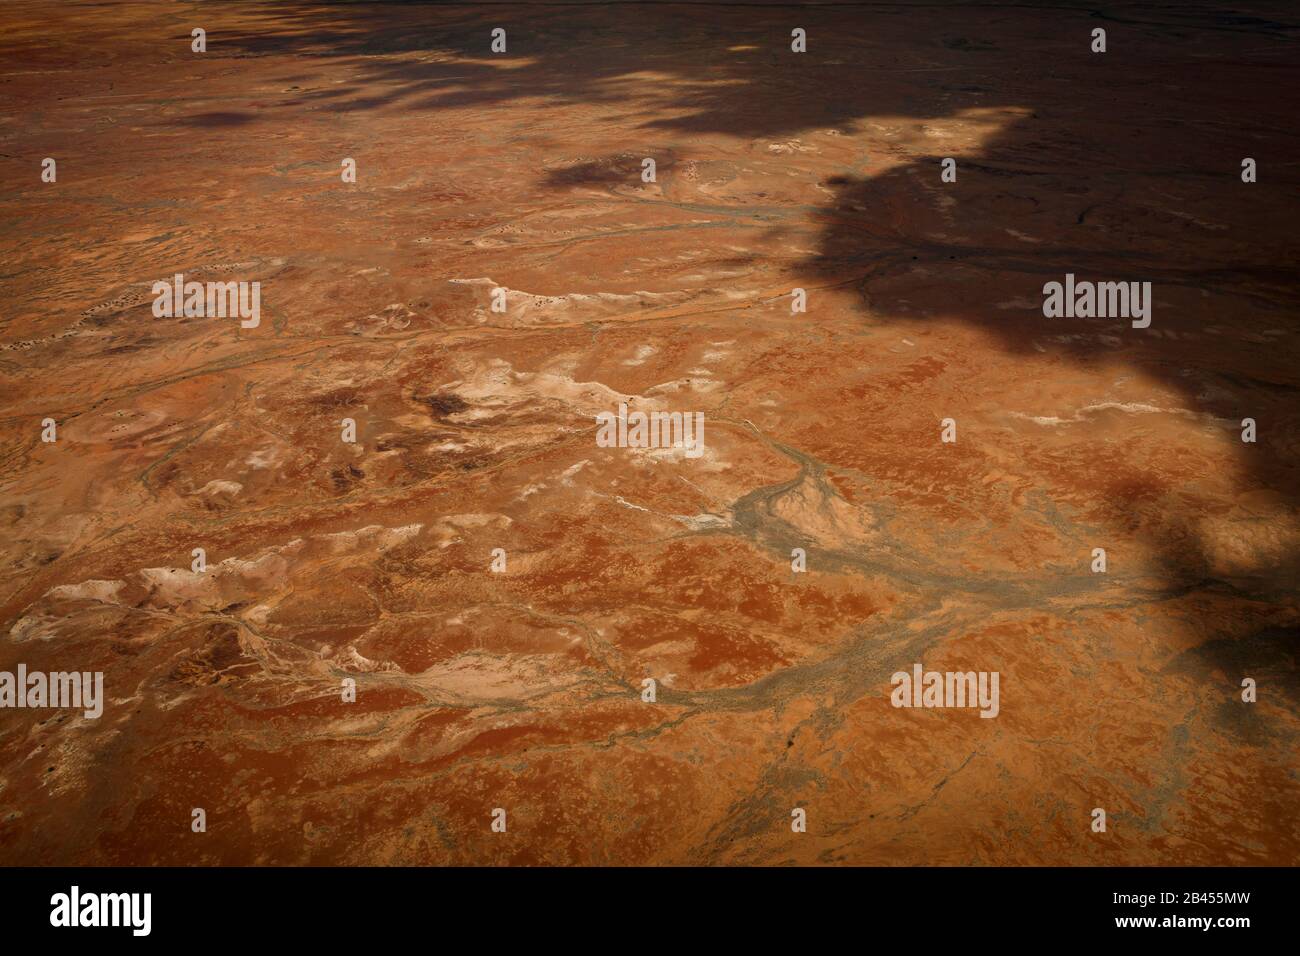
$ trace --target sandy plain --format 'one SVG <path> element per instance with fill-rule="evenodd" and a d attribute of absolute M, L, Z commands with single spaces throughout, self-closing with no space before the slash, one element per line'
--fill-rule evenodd
<path fill-rule="evenodd" d="M 11 864 L 1212 864 L 1300 862 L 1296 768 L 1299 531 L 1297 18 L 1284 4 L 918 5 L 34 3 L 0 5 L 0 289 L 0 668 L 103 671 L 108 701 L 97 721 L 66 711 L 0 710 L 0 861 Z M 1152 327 L 1116 320 L 1043 318 L 1041 287 L 1067 274 L 1154 284 Z M 705 454 L 596 447 L 594 416 L 618 405 L 705 413 Z M 929 669 L 1000 673 L 1000 714 L 892 708 L 889 676 L 920 661 Z M 152 283 L 175 275 L 262 283 L 262 322 L 153 316 Z M 57 158 L 57 183 L 40 182 L 41 158 Z M 792 288 L 808 290 L 808 312 L 791 314 Z M 808 53 L 790 52 L 792 28 L 807 30 Z M 957 182 L 940 181 L 941 158 L 957 158 Z M 1242 157 L 1258 161 L 1258 182 L 1241 182 Z M 1107 53 L 1089 52 L 1093 28 L 1107 30 Z M 191 52 L 191 28 L 207 30 L 207 52 Z M 508 289 L 505 314 L 491 311 L 491 289 Z M 507 53 L 488 49 L 496 26 L 507 30 Z"/>

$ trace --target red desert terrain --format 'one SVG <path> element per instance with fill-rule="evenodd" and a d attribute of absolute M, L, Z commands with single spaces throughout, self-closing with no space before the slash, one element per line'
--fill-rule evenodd
<path fill-rule="evenodd" d="M 1300 15 L 1286 2 L 703 4 L 53 3 L 13 0 L 0 5 L 0 291 L 0 672 L 103 674 L 100 715 L 11 692 L 0 710 L 0 863 L 29 864 L 1298 864 L 1300 636 L 1300 132 Z M 996 676 L 997 707 L 900 706 L 893 675 L 922 671 Z M 1149 316 L 1045 314 L 1045 286 L 1129 282 Z M 257 288 L 257 316 L 166 307 L 174 278 Z M 694 448 L 601 434 L 620 408 L 704 422 Z"/>

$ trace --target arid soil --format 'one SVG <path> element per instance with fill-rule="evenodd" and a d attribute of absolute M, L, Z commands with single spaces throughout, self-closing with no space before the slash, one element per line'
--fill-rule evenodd
<path fill-rule="evenodd" d="M 103 672 L 103 716 L 67 709 L 0 709 L 0 864 L 1299 864 L 1300 616 L 1300 240 L 1300 18 L 1289 4 L 677 4 L 9 3 L 0 4 L 0 670 Z M 891 674 L 923 668 L 1000 674 L 1000 712 L 891 706 Z M 1152 319 L 1044 317 L 1043 284 L 1065 278 L 1152 283 Z M 704 413 L 704 450 L 599 446 L 596 415 L 628 408 Z M 261 319 L 154 315 L 154 282 L 260 282 Z"/>

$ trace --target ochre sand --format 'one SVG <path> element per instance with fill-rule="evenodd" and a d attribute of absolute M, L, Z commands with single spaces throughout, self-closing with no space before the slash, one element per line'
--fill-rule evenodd
<path fill-rule="evenodd" d="M 103 670 L 108 700 L 98 721 L 64 711 L 0 710 L 0 861 L 9 864 L 1212 864 L 1300 862 L 1296 773 L 1300 422 L 1296 287 L 1300 76 L 1284 5 L 958 6 L 467 6 L 282 3 L 18 3 L 0 4 L 0 290 L 0 669 Z M 999 672 L 1001 714 L 891 708 L 889 676 L 920 661 L 927 669 Z M 706 413 L 703 456 L 595 446 L 595 415 L 618 406 Z M 1043 318 L 1041 286 L 1065 276 L 1154 283 L 1153 322 Z M 179 272 L 192 279 L 261 281 L 262 321 L 154 318 L 150 286 Z M 507 54 L 488 52 L 494 26 L 508 30 Z M 791 28 L 807 29 L 809 52 L 790 53 Z M 792 288 L 808 290 L 808 313 L 790 313 Z M 508 289 L 506 314 L 490 311 L 491 288 Z M 1088 50 L 1096 26 L 1108 30 L 1108 53 Z M 38 177 L 45 156 L 58 159 L 57 184 Z M 957 443 L 940 443 L 941 419 L 957 420 Z M 1107 549 L 1108 573 L 1090 572 L 1093 548 Z M 207 29 L 208 52 L 190 52 L 194 26 Z M 357 184 L 340 181 L 342 158 L 357 160 Z M 939 181 L 946 156 L 958 159 L 957 183 Z M 1258 682 L 1258 703 L 1240 701 L 1242 678 Z M 340 441 L 342 418 L 358 422 L 357 444 Z M 43 418 L 58 420 L 58 442 L 40 441 Z M 657 159 L 657 183 L 641 182 L 642 158 Z M 1259 182 L 1240 181 L 1246 156 L 1258 160 Z M 639 699 L 644 678 L 658 680 L 657 704 Z M 1244 417 L 1257 420 L 1258 442 L 1239 440 Z M 190 572 L 193 548 L 206 549 L 208 572 Z"/>

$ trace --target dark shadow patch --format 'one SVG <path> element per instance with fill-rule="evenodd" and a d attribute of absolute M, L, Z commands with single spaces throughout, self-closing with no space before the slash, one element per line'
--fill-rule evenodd
<path fill-rule="evenodd" d="M 191 115 L 177 120 L 177 125 L 182 125 L 203 128 L 225 128 L 242 126 L 254 121 L 256 117 L 251 113 L 227 111 L 219 111 Z"/>
<path fill-rule="evenodd" d="M 436 393 L 416 400 L 427 406 L 434 416 L 441 419 L 465 410 L 470 407 L 468 403 L 453 393 Z"/>

